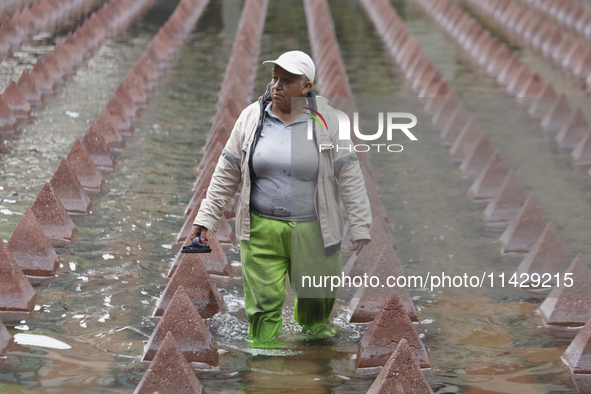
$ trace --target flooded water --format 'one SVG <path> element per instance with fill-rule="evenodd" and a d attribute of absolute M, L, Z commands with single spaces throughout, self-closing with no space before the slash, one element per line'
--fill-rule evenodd
<path fill-rule="evenodd" d="M 0 393 L 132 393 L 147 368 L 140 362 L 144 346 L 156 325 L 151 316 L 167 280 L 168 270 L 179 248 L 174 242 L 181 225 L 215 107 L 243 2 L 238 0 L 213 0 L 137 123 L 113 172 L 104 175 L 109 191 L 92 197 L 91 215 L 72 217 L 80 233 L 74 242 L 58 247 L 62 263 L 57 278 L 34 284 L 38 294 L 36 310 L 27 319 L 6 324 L 12 334 L 33 334 L 59 340 L 71 348 L 55 344 L 14 346 L 0 365 Z M 469 184 L 463 181 L 415 100 L 400 71 L 390 59 L 362 7 L 354 0 L 329 1 L 353 94 L 361 98 L 360 109 L 381 97 L 395 97 L 393 102 L 420 117 L 415 131 L 419 141 L 405 143 L 403 153 L 372 155 L 372 161 L 400 258 L 408 275 L 429 272 L 512 274 L 520 259 L 500 256 L 497 238 L 484 230 L 481 216 L 484 206 L 471 203 L 466 194 Z M 568 370 L 559 359 L 570 341 L 557 339 L 545 330 L 536 311 L 540 300 L 523 291 L 485 287 L 477 289 L 410 290 L 421 320 L 416 328 L 427 348 L 433 369 L 427 377 L 435 393 L 577 393 Z M 431 21 L 424 18 L 410 3 L 396 0 L 392 2 L 430 58 L 458 92 L 471 98 L 467 103 L 528 192 L 535 194 L 547 220 L 555 223 L 571 259 L 578 253 L 591 254 L 589 240 L 590 198 L 587 174 L 572 170 L 566 153 L 555 151 L 552 139 L 542 134 L 538 126 L 460 52 Z M 26 207 L 31 205 L 44 181 L 50 179 L 60 159 L 84 133 L 174 8 L 175 2 L 161 1 L 115 41 L 107 42 L 86 65 L 65 83 L 9 141 L 9 153 L 0 156 L 0 236 L 7 240 Z M 298 391 L 312 393 L 366 393 L 378 371 L 355 371 L 353 355 L 367 326 L 346 323 L 347 299 L 338 299 L 333 316 L 339 331 L 334 346 L 303 346 L 293 319 L 293 294 L 287 298 L 282 338 L 290 350 L 245 353 L 247 330 L 240 276 L 231 279 L 214 278 L 229 310 L 205 321 L 223 352 L 219 368 L 195 371 L 208 393 L 235 392 L 262 393 Z M 290 49 L 310 50 L 302 1 L 270 1 L 260 60 L 271 59 Z M 55 34 L 32 44 L 27 56 L 7 60 L 0 65 L 0 90 L 52 45 Z M 585 93 L 557 70 L 525 50 L 522 55 L 546 70 L 544 75 L 572 97 L 585 97 Z M 260 66 L 254 96 L 264 92 L 271 70 Z M 238 250 L 228 251 L 234 267 L 240 267 Z M 517 126 L 507 127 L 501 115 L 509 113 Z M 56 35 L 65 35 L 73 25 L 58 29 Z"/>

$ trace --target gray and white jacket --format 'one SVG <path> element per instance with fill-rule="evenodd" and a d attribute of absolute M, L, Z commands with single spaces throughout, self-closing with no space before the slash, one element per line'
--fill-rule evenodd
<path fill-rule="evenodd" d="M 363 176 L 357 157 L 353 149 L 342 149 L 348 145 L 352 145 L 351 141 L 339 140 L 339 123 L 326 98 L 313 95 L 317 109 L 327 122 L 329 130 L 314 128 L 316 146 L 339 145 L 340 149 L 321 149 L 319 163 L 316 200 L 318 212 L 318 220 L 320 224 L 326 255 L 330 255 L 340 249 L 344 225 L 343 213 L 341 209 L 341 201 L 347 214 L 351 236 L 355 240 L 370 239 L 369 229 L 372 222 L 372 216 Z M 240 186 L 242 190 L 236 211 L 235 233 L 238 240 L 250 240 L 250 193 L 252 180 L 250 175 L 251 146 L 261 123 L 261 104 L 266 104 L 261 98 L 244 109 L 236 122 L 217 164 L 205 197 L 202 202 L 194 223 L 202 226 L 215 233 L 225 208 Z"/>

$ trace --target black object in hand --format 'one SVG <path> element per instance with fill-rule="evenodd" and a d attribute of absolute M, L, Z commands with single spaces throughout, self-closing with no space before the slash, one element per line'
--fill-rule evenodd
<path fill-rule="evenodd" d="M 209 245 L 206 245 L 201 242 L 201 239 L 199 235 L 198 236 L 194 238 L 191 244 L 183 247 L 181 251 L 181 253 L 211 253 L 211 249 Z"/>

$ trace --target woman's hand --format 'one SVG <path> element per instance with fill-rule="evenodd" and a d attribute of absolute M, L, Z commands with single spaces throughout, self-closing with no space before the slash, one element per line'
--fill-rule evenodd
<path fill-rule="evenodd" d="M 360 255 L 359 254 L 365 245 L 366 245 L 371 241 L 367 239 L 361 239 L 359 240 L 351 240 L 353 244 L 353 247 L 348 250 L 352 251 L 356 251 L 356 255 Z"/>
<path fill-rule="evenodd" d="M 198 225 L 194 225 L 191 232 L 189 236 L 190 240 L 193 240 L 195 237 L 200 236 L 201 238 L 202 243 L 203 243 L 208 246 L 208 229 L 202 226 Z"/>

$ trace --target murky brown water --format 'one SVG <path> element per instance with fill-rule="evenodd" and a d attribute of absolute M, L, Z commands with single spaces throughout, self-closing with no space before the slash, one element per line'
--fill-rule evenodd
<path fill-rule="evenodd" d="M 73 347 L 67 350 L 16 346 L 0 364 L 0 393 L 65 393 L 96 392 L 131 393 L 146 369 L 140 362 L 144 345 L 155 326 L 150 316 L 165 285 L 169 267 L 178 249 L 173 242 L 184 221 L 183 214 L 209 127 L 242 5 L 240 0 L 213 0 L 136 126 L 136 132 L 127 142 L 127 148 L 119 155 L 115 171 L 105 175 L 110 191 L 93 198 L 92 215 L 72 217 L 81 233 L 75 242 L 60 248 L 63 265 L 57 278 L 37 285 L 39 309 L 24 321 L 7 324 L 12 334 L 24 332 L 51 336 Z M 370 97 L 397 97 L 392 103 L 419 115 L 418 142 L 404 143 L 404 153 L 373 155 L 372 160 L 401 260 L 408 274 L 431 272 L 513 272 L 520 259 L 499 256 L 497 241 L 483 230 L 480 217 L 483 208 L 468 201 L 467 188 L 414 100 L 404 78 L 390 60 L 361 6 L 355 0 L 337 0 L 329 1 L 353 93 L 371 103 Z M 477 291 L 464 289 L 435 291 L 410 290 L 422 323 L 416 327 L 428 349 L 433 369 L 428 379 L 436 393 L 575 393 L 568 370 L 559 359 L 568 343 L 555 339 L 541 327 L 541 318 L 535 313 L 540 301 L 523 292 L 486 287 Z M 460 94 L 473 97 L 468 103 L 509 165 L 515 168 L 526 189 L 536 195 L 547 219 L 555 223 L 571 258 L 577 253 L 591 254 L 588 224 L 591 217 L 589 186 L 586 174 L 572 170 L 566 154 L 555 151 L 552 141 L 482 73 L 476 70 L 436 26 L 405 1 L 392 2 L 426 52 Z M 8 238 L 26 207 L 32 204 L 43 182 L 50 178 L 58 163 L 94 119 L 176 4 L 162 1 L 115 42 L 109 42 L 51 98 L 9 143 L 11 152 L 0 157 L 0 237 Z M 378 371 L 355 371 L 351 355 L 366 327 L 346 323 L 346 300 L 338 301 L 334 316 L 339 332 L 336 346 L 307 347 L 300 344 L 295 326 L 286 317 L 283 338 L 291 350 L 288 355 L 254 356 L 245 353 L 246 325 L 240 279 L 216 280 L 230 311 L 206 321 L 224 353 L 218 369 L 196 371 L 207 392 L 288 392 L 295 387 L 309 393 L 365 393 Z M 310 52 L 305 17 L 301 1 L 270 1 L 260 60 L 272 58 L 291 48 Z M 546 71 L 544 75 L 572 97 L 586 96 L 577 86 L 571 86 L 559 70 L 545 64 L 537 55 L 524 51 L 522 56 Z M 1 64 L 0 88 L 20 73 L 23 61 Z M 255 96 L 263 92 L 269 78 L 269 68 L 259 67 Z M 43 53 L 51 39 L 33 44 L 30 53 Z M 294 312 L 292 297 L 285 308 L 288 316 Z M 239 265 L 237 250 L 229 251 L 235 265 Z M 508 116 L 516 122 L 509 128 L 502 118 Z"/>

